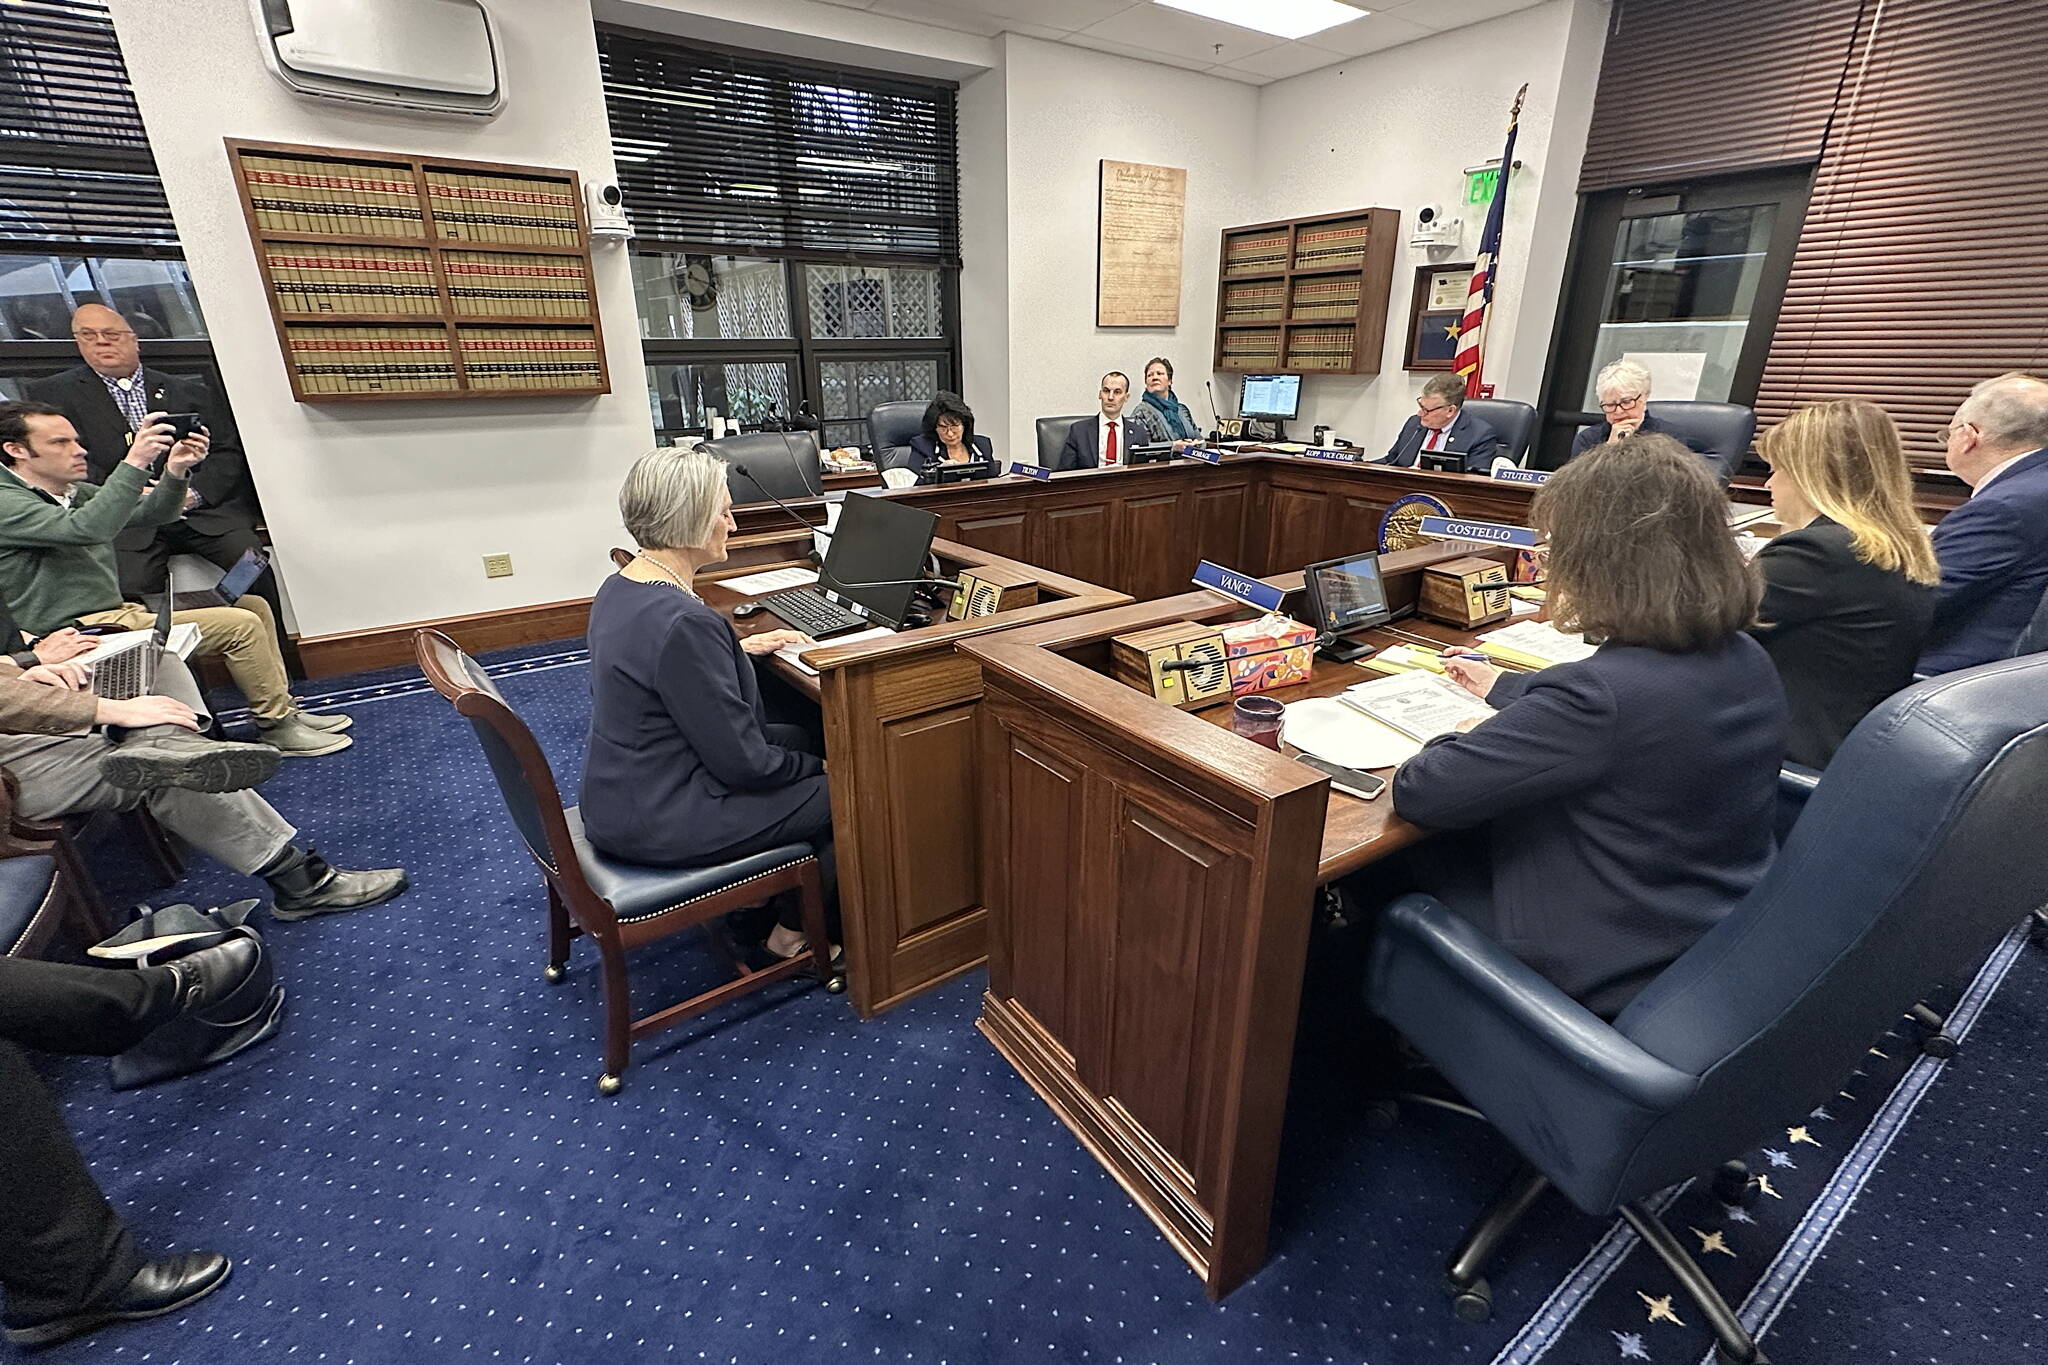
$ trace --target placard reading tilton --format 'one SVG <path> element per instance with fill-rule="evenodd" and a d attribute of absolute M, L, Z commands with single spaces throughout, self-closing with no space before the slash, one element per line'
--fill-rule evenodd
<path fill-rule="evenodd" d="M 1100 162 L 1097 327 L 1172 327 L 1179 322 L 1187 170 L 1104 159 Z"/>

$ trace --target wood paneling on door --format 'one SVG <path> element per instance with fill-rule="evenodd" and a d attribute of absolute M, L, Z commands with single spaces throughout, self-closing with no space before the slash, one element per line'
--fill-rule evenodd
<path fill-rule="evenodd" d="M 1117 571 L 1128 566 L 1117 539 L 1116 512 L 1119 499 L 1105 490 L 1099 500 L 1054 507 L 1045 512 L 1039 524 L 1035 552 L 1023 557 L 1031 562 L 1089 582 L 1113 586 L 1118 579 L 1129 580 L 1131 573 Z"/>

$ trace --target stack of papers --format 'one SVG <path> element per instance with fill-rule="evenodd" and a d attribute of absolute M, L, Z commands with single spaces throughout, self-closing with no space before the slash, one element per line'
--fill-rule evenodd
<path fill-rule="evenodd" d="M 1523 621 L 1480 635 L 1476 643 L 1480 651 L 1499 661 L 1525 669 L 1538 670 L 1554 664 L 1582 660 L 1596 652 L 1597 646 L 1589 644 L 1579 635 L 1560 631 L 1548 622 Z"/>
<path fill-rule="evenodd" d="M 1463 720 L 1483 720 L 1495 713 L 1490 706 L 1445 677 L 1419 672 L 1411 672 L 1356 684 L 1346 690 L 1339 700 L 1374 720 L 1420 743 L 1456 731 Z"/>
<path fill-rule="evenodd" d="M 718 586 L 744 596 L 757 596 L 812 584 L 818 580 L 818 573 L 813 569 L 791 567 L 766 571 L 739 577 L 717 580 Z"/>
<path fill-rule="evenodd" d="M 1314 698 L 1286 705 L 1281 736 L 1287 744 L 1330 763 L 1365 770 L 1395 767 L 1420 751 L 1420 743 L 1399 731 L 1393 730 L 1336 698 Z"/>
<path fill-rule="evenodd" d="M 894 634 L 889 627 L 876 627 L 871 629 L 838 636 L 826 641 L 807 640 L 784 646 L 776 651 L 776 657 L 784 660 L 805 674 L 816 676 L 820 671 L 806 663 L 800 656 L 805 652 Z"/>
<path fill-rule="evenodd" d="M 1370 657 L 1357 661 L 1360 667 L 1386 675 L 1391 675 L 1419 670 L 1439 674 L 1443 673 L 1443 660 L 1437 651 L 1406 644 L 1392 644 L 1384 647 Z"/>

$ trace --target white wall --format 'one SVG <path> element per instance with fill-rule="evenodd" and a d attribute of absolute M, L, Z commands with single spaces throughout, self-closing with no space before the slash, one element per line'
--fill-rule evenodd
<path fill-rule="evenodd" d="M 1176 390 L 1202 423 L 1208 421 L 1203 381 L 1211 375 L 1220 231 L 1252 213 L 1259 90 L 1241 83 L 1016 35 L 1003 35 L 1008 132 L 1009 442 L 1003 453 L 1022 457 L 1034 450 L 1036 417 L 1094 411 L 1100 374 L 1113 368 L 1131 375 L 1134 395 L 1142 385 L 1142 365 L 1153 355 L 1165 355 L 1176 364 Z M 1184 168 L 1188 171 L 1180 322 L 1176 328 L 1096 328 L 1095 303 L 1098 161 L 1105 158 Z M 979 392 L 968 393 L 970 403 L 986 402 Z"/>
<path fill-rule="evenodd" d="M 978 431 L 1000 442 L 1006 457 L 1024 452 L 1007 438 L 1011 422 L 1011 306 L 1009 256 L 1010 209 L 1008 71 L 999 50 L 993 68 L 962 84 L 957 103 L 962 267 L 960 278 L 961 390 L 971 396 Z"/>
<path fill-rule="evenodd" d="M 1413 408 L 1415 395 L 1429 375 L 1401 369 L 1415 266 L 1431 262 L 1431 253 L 1405 245 L 1416 205 L 1442 203 L 1464 218 L 1463 245 L 1437 259 L 1471 260 L 1484 224 L 1484 206 L 1462 207 L 1465 168 L 1500 156 L 1515 90 L 1526 80 L 1530 88 L 1521 116 L 1515 157 L 1525 164 L 1510 183 L 1502 258 L 1483 376 L 1499 397 L 1537 402 L 1576 204 L 1575 189 L 1598 67 L 1606 10 L 1605 0 L 1551 0 L 1546 4 L 1265 86 L 1257 106 L 1258 194 L 1249 222 L 1374 206 L 1396 207 L 1403 215 L 1381 369 L 1377 376 L 1306 376 L 1299 428 L 1304 435 L 1319 421 L 1363 446 L 1385 448 Z"/>
<path fill-rule="evenodd" d="M 301 406 L 293 401 L 221 139 L 235 137 L 573 168 L 587 180 L 614 174 L 587 0 L 495 0 L 509 101 L 491 121 L 412 118 L 293 98 L 264 70 L 247 0 L 112 0 L 111 6 L 138 100 L 275 540 L 301 634 L 314 635 L 588 596 L 607 568 L 603 550 L 620 539 L 614 496 L 624 469 L 653 442 L 624 252 L 598 248 L 597 283 L 613 392 L 597 398 Z M 498 551 L 514 555 L 515 576 L 485 581 L 480 557 Z"/>

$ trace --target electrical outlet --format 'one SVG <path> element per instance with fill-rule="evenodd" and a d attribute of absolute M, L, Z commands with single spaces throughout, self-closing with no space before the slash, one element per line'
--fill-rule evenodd
<path fill-rule="evenodd" d="M 484 571 L 487 578 L 497 578 L 511 576 L 514 572 L 511 555 L 507 554 L 491 554 L 483 557 Z"/>

